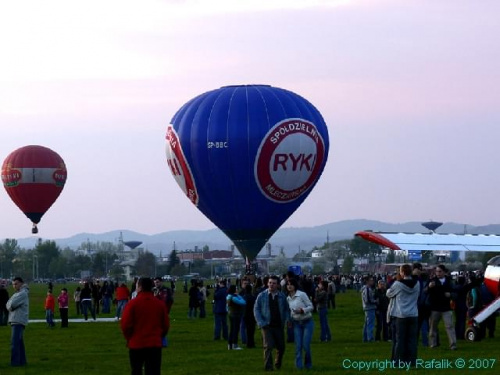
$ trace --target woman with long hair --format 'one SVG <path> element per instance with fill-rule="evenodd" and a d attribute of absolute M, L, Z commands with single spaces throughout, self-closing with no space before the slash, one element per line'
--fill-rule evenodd
<path fill-rule="evenodd" d="M 230 325 L 228 343 L 228 350 L 238 350 L 243 349 L 237 345 L 238 339 L 238 335 L 240 328 L 241 320 L 243 316 L 245 309 L 246 302 L 244 298 L 237 293 L 236 285 L 232 284 L 229 288 L 228 293 L 226 300 L 229 315 Z"/>
<path fill-rule="evenodd" d="M 299 290 L 299 286 L 297 280 L 293 278 L 287 281 L 286 286 L 288 294 L 287 300 L 291 313 L 291 317 L 294 331 L 295 345 L 295 364 L 298 369 L 302 369 L 304 365 L 306 369 L 310 369 L 312 365 L 311 347 L 310 346 L 314 327 L 314 323 L 312 317 L 313 305 L 306 293 Z M 303 364 L 302 355 L 303 351 L 305 354 L 305 359 Z"/>

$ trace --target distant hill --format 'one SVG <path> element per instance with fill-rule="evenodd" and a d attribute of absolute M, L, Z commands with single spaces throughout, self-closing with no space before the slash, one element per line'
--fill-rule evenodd
<path fill-rule="evenodd" d="M 225 250 L 230 248 L 232 243 L 219 229 L 202 230 L 181 230 L 165 232 L 153 235 L 143 234 L 127 230 L 117 230 L 100 234 L 84 233 L 77 234 L 68 238 L 52 239 L 62 248 L 68 248 L 76 249 L 85 242 L 110 242 L 117 243 L 121 234 L 124 241 L 143 241 L 141 247 L 157 254 L 167 255 L 174 247 L 179 250 L 201 248 L 206 245 L 212 250 Z M 399 232 L 427 232 L 420 222 L 411 222 L 394 224 L 370 220 L 361 219 L 340 221 L 312 227 L 290 227 L 279 229 L 270 240 L 273 254 L 277 254 L 282 246 L 287 256 L 292 256 L 300 250 L 310 250 L 315 246 L 322 246 L 328 238 L 330 242 L 352 238 L 357 231 L 364 230 Z M 500 224 L 495 224 L 484 226 L 474 226 L 458 223 L 446 223 L 436 231 L 440 233 L 457 233 L 486 234 L 500 234 Z M 35 237 L 16 239 L 22 248 L 34 248 L 36 241 Z"/>

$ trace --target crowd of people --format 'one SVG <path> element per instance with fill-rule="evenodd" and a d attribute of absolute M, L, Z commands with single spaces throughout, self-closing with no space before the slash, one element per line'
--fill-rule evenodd
<path fill-rule="evenodd" d="M 352 289 L 360 292 L 364 316 L 362 342 L 392 341 L 391 359 L 415 366 L 419 338 L 424 346 L 435 347 L 441 345 L 437 326 L 443 321 L 448 340 L 448 347 L 454 351 L 457 347 L 457 340 L 463 339 L 467 321 L 493 300 L 480 276 L 473 273 L 460 275 L 452 280 L 444 264 L 425 270 L 420 263 L 402 265 L 394 275 L 338 276 L 299 276 L 290 271 L 280 277 L 274 276 L 256 277 L 252 275 L 235 280 L 219 278 L 214 285 L 205 286 L 202 280 L 191 280 L 191 287 L 185 289 L 189 296 L 187 314 L 189 319 L 206 318 L 206 305 L 211 295 L 214 323 L 213 340 L 226 340 L 228 350 L 241 350 L 244 345 L 247 349 L 255 348 L 255 334 L 258 327 L 261 331 L 265 370 L 281 369 L 287 341 L 295 344 L 294 364 L 299 369 L 313 367 L 311 343 L 315 327 L 313 313 L 318 313 L 320 341 L 326 343 L 333 339 L 328 320 L 328 311 L 336 306 L 336 294 Z M 167 334 L 170 326 L 170 312 L 174 301 L 175 283 L 167 287 L 161 277 L 135 279 L 130 288 L 125 284 L 105 281 L 101 285 L 99 280 L 86 282 L 73 293 L 77 314 L 88 320 L 89 314 L 95 321 L 97 313 L 110 314 L 112 303 L 116 305 L 115 319 L 119 321 L 129 349 L 129 358 L 133 374 L 140 374 L 144 366 L 149 374 L 159 374 L 161 363 L 161 348 L 168 346 Z M 6 286 L 0 286 L 0 324 L 7 325 L 7 319 L 11 326 L 11 366 L 26 366 L 26 355 L 24 347 L 24 329 L 28 321 L 29 301 L 29 290 L 20 277 L 15 277 L 12 282 L 14 293 L 10 298 Z M 68 327 L 68 309 L 70 297 L 66 288 L 62 288 L 56 298 L 53 294 L 53 286 L 49 285 L 45 302 L 47 327 L 54 327 L 54 315 L 57 302 L 62 329 Z M 481 325 L 480 338 L 494 336 L 496 318 L 493 316 Z"/>
<path fill-rule="evenodd" d="M 420 263 L 402 265 L 394 275 L 371 275 L 365 276 L 361 290 L 362 305 L 365 315 L 362 342 L 392 341 L 392 360 L 404 362 L 411 366 L 416 365 L 418 342 L 421 336 L 423 346 L 434 348 L 440 345 L 438 326 L 442 319 L 448 340 L 449 350 L 457 350 L 457 340 L 465 339 L 467 321 L 496 298 L 488 290 L 481 277 L 474 273 L 459 274 L 454 280 L 449 274 L 449 270 L 441 264 L 426 271 Z M 479 338 L 484 338 L 488 330 L 488 337 L 494 337 L 496 318 L 494 314 L 480 327 Z"/>
<path fill-rule="evenodd" d="M 304 275 L 299 276 L 290 271 L 281 277 L 273 276 L 257 277 L 251 276 L 236 279 L 232 284 L 230 279 L 219 279 L 214 286 L 213 306 L 214 326 L 214 340 L 227 340 L 229 350 L 241 350 L 238 340 L 247 348 L 255 348 L 255 336 L 256 326 L 261 329 L 262 342 L 264 350 L 264 368 L 268 370 L 279 369 L 282 365 L 282 361 L 286 342 L 295 342 L 295 366 L 300 369 L 305 368 L 310 369 L 312 365 L 311 342 L 314 330 L 313 312 L 317 312 L 319 316 L 320 330 L 320 340 L 325 343 L 331 341 L 332 337 L 328 321 L 328 308 L 335 308 L 335 296 L 337 289 L 333 276 L 312 278 Z M 275 357 L 273 361 L 273 351 L 275 351 Z"/>

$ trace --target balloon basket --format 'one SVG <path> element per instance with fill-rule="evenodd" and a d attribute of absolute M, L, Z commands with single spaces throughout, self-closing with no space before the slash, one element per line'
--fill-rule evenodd
<path fill-rule="evenodd" d="M 255 278 L 257 267 L 257 263 L 247 263 L 245 266 L 245 275 L 248 279 L 251 275 L 254 279 Z"/>

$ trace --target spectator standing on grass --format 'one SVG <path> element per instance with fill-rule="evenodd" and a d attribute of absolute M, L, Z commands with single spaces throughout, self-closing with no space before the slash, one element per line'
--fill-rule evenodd
<path fill-rule="evenodd" d="M 171 309 L 174 302 L 173 294 L 173 290 L 163 285 L 163 281 L 161 277 L 157 276 L 154 280 L 154 285 L 153 292 L 155 296 L 155 297 L 159 299 L 165 303 L 167 309 L 167 313 L 170 314 Z"/>
<path fill-rule="evenodd" d="M 389 339 L 389 330 L 387 320 L 387 314 L 389 302 L 389 299 L 386 295 L 386 284 L 384 280 L 379 280 L 375 292 L 375 299 L 377 303 L 376 316 L 376 329 L 375 340 L 378 341 L 382 340 L 387 342 Z"/>
<path fill-rule="evenodd" d="M 374 342 L 374 327 L 376 307 L 377 307 L 373 289 L 374 285 L 374 278 L 371 276 L 367 276 L 365 283 L 361 291 L 363 309 L 365 314 L 365 318 L 363 328 L 363 342 Z"/>
<path fill-rule="evenodd" d="M 279 280 L 277 276 L 270 276 L 268 282 L 268 288 L 258 295 L 254 307 L 254 314 L 257 324 L 262 331 L 264 354 L 264 365 L 266 371 L 272 371 L 274 368 L 281 369 L 285 348 L 284 326 L 290 320 L 290 314 L 288 305 L 285 294 L 278 290 Z M 273 368 L 273 360 L 272 351 L 276 348 L 276 356 Z"/>
<path fill-rule="evenodd" d="M 61 327 L 63 328 L 67 328 L 68 326 L 68 321 L 69 299 L 68 294 L 66 288 L 62 288 L 60 295 L 58 297 L 58 301 L 59 309 L 61 320 Z"/>
<path fill-rule="evenodd" d="M 247 344 L 247 335 L 246 324 L 246 320 L 244 319 L 246 311 L 246 307 L 245 309 L 240 323 L 240 335 L 242 344 Z M 245 276 L 239 281 L 240 287 L 240 291 L 239 293 L 242 298 L 244 298 L 245 290 L 246 290 L 246 286 L 250 284 L 250 280 Z"/>
<path fill-rule="evenodd" d="M 198 287 L 198 284 L 196 280 L 192 279 L 191 282 L 191 286 L 189 290 L 188 315 L 188 319 L 193 319 L 197 317 L 198 311 L 200 305 L 201 295 L 200 291 Z"/>
<path fill-rule="evenodd" d="M 300 281 L 299 282 L 299 277 L 303 280 L 305 280 L 305 275 L 297 276 L 292 270 L 288 270 L 286 274 L 284 274 L 284 279 L 280 281 L 281 290 L 288 298 L 288 291 L 287 282 L 292 279 L 298 280 L 297 281 L 298 286 L 299 284 L 298 290 L 301 290 L 303 292 L 301 284 L 304 282 Z M 286 326 L 286 341 L 287 343 L 291 343 L 295 342 L 294 333 L 294 329 L 292 324 Z"/>
<path fill-rule="evenodd" d="M 449 342 L 449 348 L 452 350 L 456 350 L 456 335 L 453 322 L 453 312 L 451 308 L 451 294 L 453 290 L 452 280 L 447 274 L 447 268 L 443 265 L 438 265 L 435 269 L 435 276 L 428 282 L 428 290 L 431 314 L 430 317 L 430 330 L 429 335 L 430 347 L 432 348 L 437 346 L 437 339 L 438 325 L 441 319 L 443 319 Z"/>
<path fill-rule="evenodd" d="M 116 316 L 116 320 L 120 320 L 124 309 L 129 300 L 130 292 L 128 288 L 125 283 L 121 283 L 116 289 L 116 297 L 117 303 Z"/>
<path fill-rule="evenodd" d="M 455 333 L 457 340 L 465 340 L 465 333 L 467 322 L 467 309 L 466 296 L 471 286 L 466 285 L 466 279 L 464 275 L 459 275 L 456 281 L 455 294 L 456 298 L 455 301 Z"/>
<path fill-rule="evenodd" d="M 9 312 L 6 307 L 6 304 L 9 299 L 9 295 L 8 291 L 6 287 L 2 282 L 0 285 L 0 326 L 5 326 L 7 325 Z"/>
<path fill-rule="evenodd" d="M 170 325 L 169 318 L 165 304 L 153 296 L 153 281 L 149 278 L 140 278 L 137 283 L 137 297 L 130 301 L 125 308 L 121 322 L 121 329 L 126 340 L 129 351 L 129 357 L 132 375 L 141 375 L 143 366 L 145 371 L 145 375 L 161 375 L 161 369 L 163 338 L 167 335 Z"/>
<path fill-rule="evenodd" d="M 173 295 L 173 291 L 169 288 L 163 285 L 163 281 L 161 277 L 157 276 L 154 280 L 154 285 L 153 292 L 154 296 L 165 304 L 167 310 L 167 314 L 169 317 L 174 300 Z M 168 340 L 166 336 L 163 339 L 163 346 L 166 347 L 168 346 Z"/>
<path fill-rule="evenodd" d="M 226 300 L 227 294 L 226 282 L 224 280 L 220 280 L 218 284 L 214 293 L 213 307 L 214 321 L 214 340 L 220 340 L 222 330 L 222 336 L 224 340 L 228 340 L 227 308 L 226 306 L 227 304 Z"/>
<path fill-rule="evenodd" d="M 428 302 L 427 286 L 428 282 L 428 276 L 427 272 L 424 272 L 422 264 L 418 262 L 413 263 L 413 276 L 417 278 L 419 285 L 420 289 L 418 303 L 417 302 L 418 310 L 418 324 L 417 343 L 421 334 L 422 340 L 422 344 L 425 348 L 429 346 L 429 320 L 431 311 Z"/>
<path fill-rule="evenodd" d="M 328 322 L 328 306 L 327 308 L 328 300 L 327 292 L 328 286 L 328 282 L 323 280 L 319 282 L 315 294 L 316 308 L 319 313 L 320 327 L 320 338 L 321 342 L 327 342 L 331 341 L 331 333 L 330 328 Z"/>
<path fill-rule="evenodd" d="M 333 276 L 330 275 L 328 278 L 328 290 L 327 288 L 328 294 L 327 292 L 328 298 L 328 308 L 335 309 L 336 307 L 335 301 L 336 287 L 333 277 Z"/>
<path fill-rule="evenodd" d="M 206 307 L 207 293 L 207 289 L 203 282 L 204 281 L 200 281 L 199 280 L 198 285 L 200 296 L 200 309 L 199 318 L 206 318 Z"/>
<path fill-rule="evenodd" d="M 311 343 L 314 327 L 314 323 L 312 318 L 313 304 L 305 293 L 299 290 L 299 285 L 297 279 L 288 279 L 286 286 L 288 293 L 287 301 L 291 312 L 291 321 L 294 329 L 295 347 L 295 364 L 298 369 L 302 369 L 305 365 L 306 370 L 312 367 Z M 304 352 L 305 357 L 303 362 L 302 356 L 302 352 Z"/>
<path fill-rule="evenodd" d="M 55 301 L 55 299 L 52 293 L 52 290 L 48 290 L 47 293 L 44 306 L 45 310 L 46 321 L 49 328 L 51 328 L 55 326 L 53 319 L 54 319 Z"/>
<path fill-rule="evenodd" d="M 100 290 L 100 294 L 102 299 L 102 313 L 105 314 L 109 314 L 111 311 L 111 303 L 113 295 L 113 290 L 112 286 L 107 282 L 109 281 L 104 281 L 102 286 Z"/>
<path fill-rule="evenodd" d="M 77 287 L 73 295 L 73 298 L 75 303 L 76 311 L 76 315 L 79 316 L 81 315 L 81 305 L 80 300 L 81 288 L 79 287 Z"/>
<path fill-rule="evenodd" d="M 244 298 L 237 293 L 237 289 L 236 285 L 231 285 L 228 290 L 228 293 L 226 299 L 228 313 L 230 324 L 228 343 L 228 350 L 241 350 L 242 348 L 238 346 L 238 336 L 240 329 L 241 322 L 245 309 L 246 302 Z"/>
<path fill-rule="evenodd" d="M 482 308 L 483 304 L 481 298 L 481 288 L 482 278 L 477 278 L 473 273 L 469 277 L 469 286 L 470 284 L 469 290 L 466 296 L 466 305 L 468 309 L 468 319 L 472 319 Z"/>
<path fill-rule="evenodd" d="M 246 302 L 245 309 L 245 313 L 243 319 L 245 321 L 246 337 L 246 348 L 255 348 L 255 337 L 256 323 L 253 311 L 255 303 L 256 297 L 253 292 L 253 287 L 248 283 L 245 288 L 243 296 Z"/>
<path fill-rule="evenodd" d="M 8 320 L 11 325 L 11 366 L 25 366 L 27 363 L 24 342 L 24 333 L 25 327 L 28 323 L 29 307 L 29 289 L 21 277 L 15 277 L 12 283 L 15 293 L 11 296 L 6 305 L 9 312 L 9 318 Z"/>
<path fill-rule="evenodd" d="M 94 321 L 96 320 L 95 310 L 94 310 L 92 302 L 92 291 L 88 282 L 85 282 L 84 287 L 81 291 L 80 297 L 81 301 L 82 313 L 86 322 L 88 318 L 89 311 Z"/>
<path fill-rule="evenodd" d="M 96 315 L 99 315 L 101 296 L 101 289 L 99 280 L 95 280 L 95 281 L 92 286 L 92 297 L 94 309 Z"/>
<path fill-rule="evenodd" d="M 417 356 L 418 320 L 418 302 L 420 287 L 418 280 L 412 277 L 412 267 L 408 264 L 400 266 L 400 278 L 392 284 L 386 293 L 387 297 L 393 300 L 389 314 L 393 317 L 395 329 L 395 342 L 393 342 L 393 355 L 392 360 L 405 362 L 415 366 Z"/>

